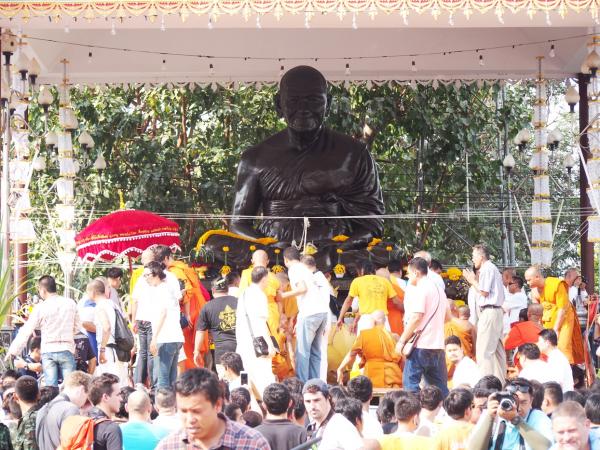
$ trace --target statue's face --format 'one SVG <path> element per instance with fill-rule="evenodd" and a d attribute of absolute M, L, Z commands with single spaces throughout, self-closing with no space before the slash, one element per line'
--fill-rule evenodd
<path fill-rule="evenodd" d="M 291 83 L 288 86 L 282 87 L 280 95 L 280 104 L 281 112 L 289 128 L 298 132 L 307 132 L 319 130 L 323 124 L 325 118 L 327 107 L 327 95 L 320 86 L 314 86 Z"/>

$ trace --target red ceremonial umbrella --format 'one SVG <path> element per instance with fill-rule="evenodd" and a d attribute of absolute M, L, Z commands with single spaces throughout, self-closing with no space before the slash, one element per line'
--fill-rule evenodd
<path fill-rule="evenodd" d="M 143 251 L 153 245 L 160 244 L 170 246 L 173 250 L 180 249 L 180 238 L 177 223 L 147 211 L 137 210 L 120 210 L 109 214 L 94 221 L 76 236 L 76 248 L 79 259 L 85 262 L 93 262 L 100 259 L 109 262 L 120 256 L 126 256 L 133 258 L 140 256 Z"/>

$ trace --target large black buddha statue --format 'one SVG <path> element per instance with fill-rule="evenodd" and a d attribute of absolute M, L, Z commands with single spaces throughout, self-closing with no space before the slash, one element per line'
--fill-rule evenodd
<path fill-rule="evenodd" d="M 364 248 L 373 237 L 381 236 L 383 230 L 381 217 L 372 217 L 385 213 L 376 165 L 364 143 L 325 127 L 324 123 L 330 103 L 325 77 L 317 70 L 308 66 L 299 66 L 290 70 L 282 77 L 275 105 L 278 113 L 287 123 L 287 129 L 244 151 L 238 168 L 233 216 L 255 216 L 260 214 L 284 218 L 269 218 L 258 221 L 256 227 L 250 219 L 234 218 L 231 222 L 231 231 L 243 236 L 253 238 L 269 236 L 275 238 L 283 246 L 295 241 L 300 242 L 304 229 L 304 221 L 300 219 L 289 219 L 285 217 L 311 217 L 307 237 L 307 241 L 323 241 L 342 234 L 350 237 L 343 245 L 347 248 Z M 347 219 L 339 216 L 372 216 Z"/>

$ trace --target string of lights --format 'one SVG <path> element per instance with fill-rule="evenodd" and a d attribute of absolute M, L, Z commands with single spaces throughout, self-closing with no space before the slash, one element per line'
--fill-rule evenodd
<path fill-rule="evenodd" d="M 211 66 L 217 60 L 260 61 L 275 61 L 279 62 L 292 61 L 352 61 L 410 58 L 410 69 L 414 72 L 418 71 L 417 59 L 421 57 L 436 56 L 446 56 L 456 54 L 474 53 L 478 65 L 485 66 L 485 61 L 483 53 L 499 50 L 532 46 L 548 45 L 548 53 L 551 58 L 559 51 L 557 43 L 575 39 L 579 39 L 594 36 L 594 33 L 584 33 L 557 38 L 483 47 L 478 47 L 424 52 L 410 52 L 390 54 L 364 55 L 348 55 L 319 57 L 297 56 L 276 57 L 244 55 L 222 55 L 203 53 L 188 53 L 160 51 L 136 48 L 84 43 L 65 40 L 47 38 L 30 35 L 26 36 L 28 40 L 77 47 L 85 48 L 88 55 L 88 61 L 93 58 L 93 50 L 99 50 L 160 56 L 161 62 L 166 63 L 166 58 L 171 57 L 205 59 L 211 61 Z M 345 63 L 345 72 L 348 76 L 351 72 L 350 63 Z"/>

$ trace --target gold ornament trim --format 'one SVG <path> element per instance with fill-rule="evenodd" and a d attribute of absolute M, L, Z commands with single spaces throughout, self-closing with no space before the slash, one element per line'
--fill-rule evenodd
<path fill-rule="evenodd" d="M 526 11 L 531 18 L 538 12 L 549 12 L 556 11 L 563 18 L 569 11 L 574 12 L 588 11 L 594 19 L 598 17 L 600 0 L 402 0 L 180 0 L 161 1 L 153 0 L 85 0 L 64 2 L 52 1 L 13 0 L 0 3 L 0 17 L 28 19 L 32 17 L 49 16 L 56 21 L 60 20 L 61 16 L 78 17 L 88 20 L 110 17 L 122 20 L 132 17 L 146 16 L 151 22 L 159 15 L 169 15 L 178 14 L 184 22 L 191 14 L 217 16 L 221 14 L 235 15 L 240 13 L 246 18 L 253 14 L 274 14 L 278 19 L 285 13 L 291 14 L 304 13 L 310 14 L 333 13 L 342 17 L 346 13 L 366 13 L 373 19 L 379 12 L 388 14 L 398 12 L 405 18 L 411 11 L 419 14 L 430 13 L 435 20 L 444 12 L 453 14 L 461 12 L 468 18 L 475 12 L 493 14 L 501 18 L 505 12 L 513 12 Z"/>

